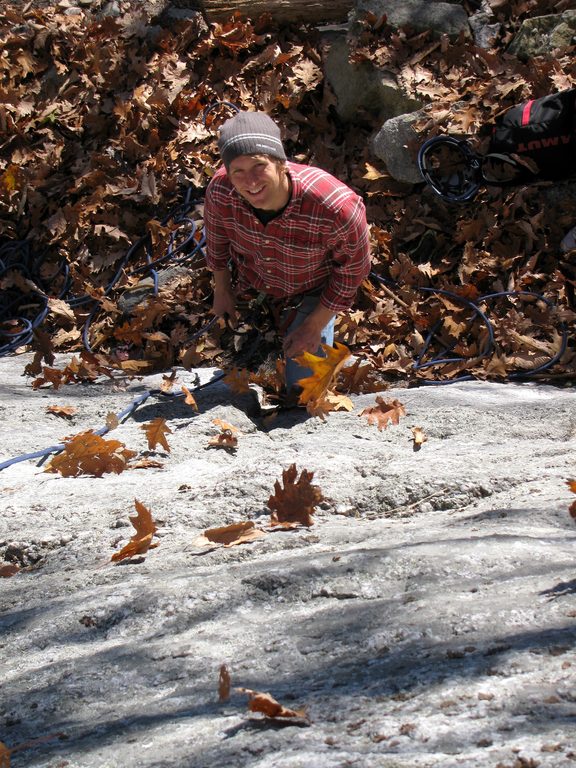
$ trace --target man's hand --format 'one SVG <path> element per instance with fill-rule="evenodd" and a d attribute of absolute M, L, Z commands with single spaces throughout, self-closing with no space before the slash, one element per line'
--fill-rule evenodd
<path fill-rule="evenodd" d="M 286 357 L 292 358 L 296 357 L 304 352 L 316 353 L 320 347 L 322 332 L 326 325 L 331 321 L 334 316 L 333 312 L 319 303 L 312 313 L 303 321 L 301 325 L 286 335 L 283 344 L 284 353 Z"/>
<path fill-rule="evenodd" d="M 310 323 L 306 320 L 297 328 L 286 336 L 283 342 L 284 355 L 289 358 L 294 358 L 300 355 L 304 352 L 316 353 L 321 343 L 321 334 L 322 328 L 317 328 L 314 324 Z"/>

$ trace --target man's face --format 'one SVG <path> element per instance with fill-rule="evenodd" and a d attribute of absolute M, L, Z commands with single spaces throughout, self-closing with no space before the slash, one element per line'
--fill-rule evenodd
<path fill-rule="evenodd" d="M 268 155 L 241 155 L 231 161 L 227 172 L 232 184 L 238 193 L 255 208 L 273 211 L 279 210 L 287 204 L 290 194 L 290 190 L 288 178 L 284 164 L 277 162 Z"/>

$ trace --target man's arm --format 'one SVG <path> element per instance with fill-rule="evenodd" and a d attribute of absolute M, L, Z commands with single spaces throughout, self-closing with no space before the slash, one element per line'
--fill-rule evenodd
<path fill-rule="evenodd" d="M 213 272 L 213 286 L 214 290 L 212 312 L 215 316 L 220 317 L 228 316 L 233 324 L 236 320 L 236 302 L 234 292 L 232 286 L 232 281 L 230 272 L 227 268 L 222 270 L 217 270 Z"/>

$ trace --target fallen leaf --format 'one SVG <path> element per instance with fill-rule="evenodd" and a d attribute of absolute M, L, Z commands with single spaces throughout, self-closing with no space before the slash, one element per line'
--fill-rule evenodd
<path fill-rule="evenodd" d="M 4 563 L 0 565 L 0 577 L 8 578 L 13 576 L 19 572 L 20 568 L 18 565 L 10 563 Z"/>
<path fill-rule="evenodd" d="M 237 688 L 236 690 L 240 693 L 248 694 L 249 698 L 248 707 L 250 711 L 261 713 L 270 718 L 301 718 L 308 719 L 307 714 L 305 709 L 295 710 L 287 708 L 282 705 L 269 694 L 245 688 Z"/>
<path fill-rule="evenodd" d="M 256 528 L 254 522 L 250 521 L 245 521 L 225 526 L 206 530 L 200 535 L 194 539 L 192 543 L 196 546 L 209 546 L 215 544 L 219 544 L 228 547 L 250 542 L 262 537 L 266 535 L 265 531 Z"/>
<path fill-rule="evenodd" d="M 576 500 L 569 506 L 569 513 L 576 522 Z M 576 493 L 576 480 L 570 480 L 566 482 L 572 492 Z"/>
<path fill-rule="evenodd" d="M 77 412 L 77 408 L 70 406 L 47 406 L 46 409 L 47 412 L 61 418 L 71 419 Z"/>
<path fill-rule="evenodd" d="M 299 403 L 305 405 L 310 401 L 318 400 L 324 396 L 335 380 L 338 373 L 350 356 L 350 352 L 346 346 L 340 343 L 336 342 L 334 347 L 324 344 L 320 345 L 327 356 L 323 357 L 306 352 L 294 359 L 301 366 L 309 368 L 313 371 L 311 376 L 302 378 L 297 382 L 302 388 L 299 398 Z"/>
<path fill-rule="evenodd" d="M 131 469 L 138 469 L 161 468 L 164 466 L 164 463 L 157 460 L 146 457 L 129 464 Z"/>
<path fill-rule="evenodd" d="M 0 742 L 0 768 L 10 768 L 11 761 L 10 758 L 11 750 L 2 742 Z"/>
<path fill-rule="evenodd" d="M 244 394 L 250 391 L 249 383 L 250 381 L 250 372 L 246 369 L 239 369 L 235 367 L 232 371 L 223 378 L 223 382 L 236 394 Z"/>
<path fill-rule="evenodd" d="M 213 423 L 218 426 L 223 430 L 228 431 L 232 433 L 240 433 L 240 430 L 236 427 L 223 420 L 217 418 L 213 419 Z"/>
<path fill-rule="evenodd" d="M 402 403 L 396 399 L 390 402 L 386 401 L 381 397 L 377 395 L 376 400 L 377 405 L 362 410 L 359 416 L 366 418 L 369 424 L 378 426 L 379 432 L 386 428 L 389 421 L 393 424 L 397 425 L 401 416 L 406 415 L 405 409 Z"/>
<path fill-rule="evenodd" d="M 46 468 L 45 472 L 58 472 L 65 477 L 76 477 L 84 474 L 99 477 L 106 473 L 114 473 L 119 474 L 127 468 L 129 460 L 136 456 L 136 452 L 129 450 L 118 440 L 107 440 L 89 431 L 78 434 L 66 441 L 64 449 L 52 459 Z"/>
<path fill-rule="evenodd" d="M 117 562 L 129 558 L 139 554 L 144 554 L 151 548 L 158 546 L 156 543 L 152 544 L 152 539 L 157 529 L 156 525 L 148 508 L 135 498 L 135 507 L 138 514 L 129 518 L 136 532 L 127 544 L 118 552 L 112 555 L 111 562 Z"/>
<path fill-rule="evenodd" d="M 412 427 L 413 440 L 413 444 L 414 450 L 419 450 L 423 443 L 427 441 L 427 437 L 423 431 L 420 427 Z"/>
<path fill-rule="evenodd" d="M 231 680 L 227 667 L 224 663 L 220 668 L 219 677 L 219 701 L 224 701 L 228 700 L 230 696 Z"/>
<path fill-rule="evenodd" d="M 177 373 L 175 370 L 168 376 L 164 375 L 162 376 L 163 382 L 160 387 L 161 392 L 170 393 L 177 378 Z"/>
<path fill-rule="evenodd" d="M 185 396 L 184 402 L 191 407 L 198 413 L 198 406 L 196 401 L 192 393 L 183 385 L 182 385 L 181 389 Z"/>
<path fill-rule="evenodd" d="M 105 422 L 108 429 L 110 431 L 118 427 L 120 423 L 118 416 L 113 412 L 109 412 L 106 416 Z"/>
<path fill-rule="evenodd" d="M 141 426 L 141 429 L 145 432 L 150 450 L 154 450 L 159 443 L 167 452 L 170 452 L 170 447 L 166 439 L 166 434 L 172 434 L 172 430 L 166 425 L 166 420 L 159 417 Z"/>
<path fill-rule="evenodd" d="M 312 526 L 313 522 L 312 516 L 315 510 L 315 506 L 321 502 L 324 498 L 318 486 L 310 484 L 314 474 L 304 468 L 296 482 L 297 472 L 296 464 L 292 464 L 288 469 L 283 471 L 282 476 L 284 487 L 280 485 L 279 481 L 275 481 L 275 493 L 269 497 L 267 505 L 271 510 L 271 524 L 289 527 L 296 525 Z"/>
<path fill-rule="evenodd" d="M 229 430 L 224 430 L 218 435 L 210 439 L 206 448 L 221 448 L 230 451 L 236 451 L 238 440 L 236 436 L 232 434 Z"/>

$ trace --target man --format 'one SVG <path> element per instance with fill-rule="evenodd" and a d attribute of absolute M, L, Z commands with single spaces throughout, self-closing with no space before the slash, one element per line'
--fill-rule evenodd
<path fill-rule="evenodd" d="M 221 126 L 218 145 L 223 165 L 212 178 L 206 192 L 205 205 L 206 260 L 214 281 L 213 314 L 236 319 L 236 295 L 250 288 L 273 299 L 302 299 L 295 316 L 290 318 L 283 340 L 283 349 L 286 360 L 286 388 L 290 399 L 297 393 L 296 381 L 311 374 L 309 369 L 299 366 L 294 359 L 305 351 L 322 355 L 321 343 L 332 345 L 334 335 L 334 321 L 337 314 L 351 307 L 358 287 L 370 270 L 370 250 L 365 208 L 361 198 L 348 187 L 326 172 L 314 167 L 297 164 L 287 160 L 279 128 L 265 112 L 239 112 Z M 231 264 L 238 280 L 233 284 Z"/>

